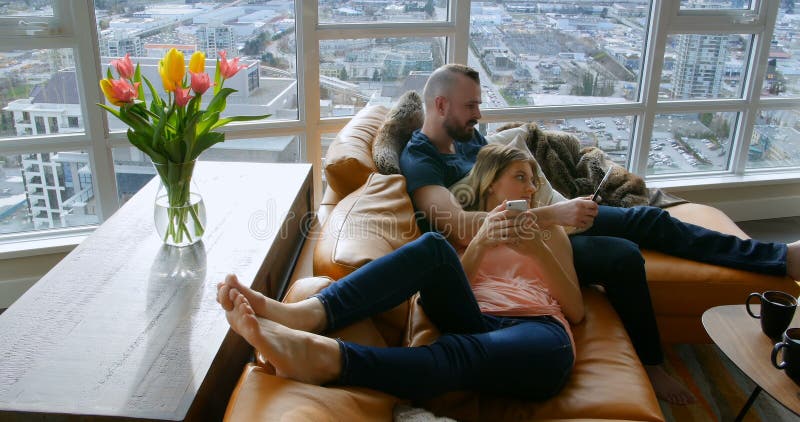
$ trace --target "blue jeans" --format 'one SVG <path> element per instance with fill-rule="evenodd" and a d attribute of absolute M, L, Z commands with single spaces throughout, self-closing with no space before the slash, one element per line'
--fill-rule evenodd
<path fill-rule="evenodd" d="M 331 285 L 315 296 L 324 304 L 328 322 L 327 330 L 333 330 L 395 307 L 416 293 L 420 292 L 420 302 L 426 314 L 443 334 L 436 342 L 428 346 L 379 348 L 339 341 L 342 354 L 342 370 L 338 384 L 371 388 L 409 399 L 425 399 L 453 390 L 472 390 L 539 400 L 552 397 L 563 387 L 571 371 L 574 360 L 570 339 L 563 326 L 551 317 L 518 318 L 498 317 L 481 313 L 455 250 L 439 233 L 427 233 L 418 239 L 366 265 Z"/>
<path fill-rule="evenodd" d="M 670 216 L 668 212 L 656 207 L 643 207 L 623 208 L 600 206 L 592 227 L 583 233 L 569 237 L 573 248 L 575 269 L 582 284 L 601 284 L 605 288 L 608 299 L 619 315 L 643 364 L 660 364 L 664 359 L 645 274 L 644 260 L 639 249 L 641 247 L 692 260 L 771 275 L 785 275 L 787 245 L 741 239 L 680 221 Z"/>

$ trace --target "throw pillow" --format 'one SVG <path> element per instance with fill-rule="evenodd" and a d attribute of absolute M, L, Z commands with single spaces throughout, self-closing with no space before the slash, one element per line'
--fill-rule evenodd
<path fill-rule="evenodd" d="M 372 149 L 373 159 L 379 172 L 386 175 L 393 174 L 400 174 L 399 163 L 400 154 L 414 131 L 422 127 L 424 119 L 422 99 L 415 91 L 407 91 L 390 111 L 386 119 L 377 134 Z"/>

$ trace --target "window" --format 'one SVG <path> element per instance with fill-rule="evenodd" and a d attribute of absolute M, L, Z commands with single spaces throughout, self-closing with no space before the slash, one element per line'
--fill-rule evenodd
<path fill-rule="evenodd" d="M 776 110 L 761 110 L 756 119 L 752 136 L 747 148 L 747 168 L 791 167 L 800 165 L 800 123 L 798 109 L 778 109 Z"/>
<path fill-rule="evenodd" d="M 320 64 L 320 116 L 351 116 L 367 105 L 380 104 L 391 106 L 405 91 L 412 90 L 421 93 L 427 78 L 434 69 L 444 64 L 445 52 L 445 40 L 441 38 L 421 38 L 399 37 L 393 38 L 351 39 L 327 40 L 319 42 Z"/>
<path fill-rule="evenodd" d="M 652 180 L 680 187 L 698 177 L 712 184 L 727 177 L 758 181 L 800 177 L 800 72 L 800 46 L 795 40 L 800 20 L 791 0 L 627 0 L 623 2 L 422 0 L 401 2 L 352 0 L 215 2 L 95 1 L 94 17 L 68 0 L 11 1 L 0 4 L 0 223 L 0 236 L 96 224 L 153 178 L 154 173 L 147 157 L 127 143 L 125 126 L 93 105 L 103 100 L 97 84 L 112 60 L 129 53 L 159 90 L 158 61 L 170 47 L 189 54 L 198 49 L 207 52 L 206 72 L 213 72 L 218 51 L 224 50 L 247 66 L 225 85 L 239 91 L 228 100 L 228 114 L 272 114 L 268 120 L 227 126 L 225 142 L 207 151 L 201 159 L 314 163 L 315 194 L 321 197 L 323 182 L 321 166 L 329 142 L 355 112 L 372 105 L 392 106 L 405 90 L 421 90 L 430 71 L 447 62 L 469 63 L 481 73 L 484 116 L 480 129 L 491 132 L 504 122 L 531 121 L 546 129 L 573 133 L 583 146 L 600 146 L 612 161 Z M 88 154 L 110 147 L 112 154 Z"/>
<path fill-rule="evenodd" d="M 641 0 L 598 6 L 590 6 L 572 2 L 525 2 L 473 1 L 471 9 L 469 65 L 482 70 L 482 77 L 485 107 L 500 108 L 535 105 L 604 104 L 631 102 L 637 99 L 648 21 L 649 1 Z"/>

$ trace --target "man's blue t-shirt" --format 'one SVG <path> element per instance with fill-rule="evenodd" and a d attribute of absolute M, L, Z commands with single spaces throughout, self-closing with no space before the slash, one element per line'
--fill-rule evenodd
<path fill-rule="evenodd" d="M 455 154 L 444 154 L 439 152 L 426 135 L 422 134 L 420 130 L 416 130 L 402 152 L 400 158 L 400 169 L 406 180 L 408 193 L 411 194 L 420 187 L 431 185 L 449 187 L 464 177 L 472 168 L 477 158 L 478 150 L 487 144 L 486 139 L 478 131 L 474 131 L 474 135 L 469 141 L 463 142 L 455 141 Z"/>

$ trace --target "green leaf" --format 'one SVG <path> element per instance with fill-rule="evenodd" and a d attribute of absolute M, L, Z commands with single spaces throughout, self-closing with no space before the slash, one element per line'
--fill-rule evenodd
<path fill-rule="evenodd" d="M 121 120 L 127 124 L 127 123 L 121 116 L 119 111 L 101 103 L 97 103 L 95 104 L 104 109 Z"/>
<path fill-rule="evenodd" d="M 109 79 L 113 79 L 113 75 L 111 71 L 111 67 L 110 64 L 107 68 L 107 78 Z"/>
<path fill-rule="evenodd" d="M 208 111 L 204 113 L 203 117 L 200 121 L 197 126 L 197 134 L 203 134 L 207 133 L 211 130 L 211 126 L 219 120 L 220 112 L 209 113 Z"/>
<path fill-rule="evenodd" d="M 218 58 L 216 62 L 214 81 L 214 90 L 213 92 L 215 96 L 216 96 L 222 87 L 222 84 L 220 68 L 220 62 Z"/>
<path fill-rule="evenodd" d="M 145 97 L 144 84 L 141 83 L 142 79 L 142 77 L 139 63 L 137 63 L 135 70 L 134 76 L 133 77 L 133 81 L 134 83 L 139 82 L 138 94 L 138 99 L 144 101 Z"/>
<path fill-rule="evenodd" d="M 151 107 L 151 111 L 155 112 L 154 108 L 162 109 L 162 113 L 164 108 L 163 102 L 155 89 L 149 80 L 145 77 L 142 78 L 148 87 L 152 97 Z"/>
<path fill-rule="evenodd" d="M 162 163 L 166 162 L 165 157 L 152 149 L 148 143 L 148 139 L 140 134 L 135 133 L 132 129 L 128 129 L 127 135 L 130 142 L 139 149 L 150 157 L 153 162 L 158 163 Z"/>
<path fill-rule="evenodd" d="M 271 113 L 266 115 L 252 116 L 233 116 L 221 119 L 215 123 L 211 126 L 210 130 L 213 130 L 219 127 L 221 127 L 231 122 L 247 121 L 251 121 L 265 119 L 271 116 Z"/>
<path fill-rule="evenodd" d="M 215 144 L 224 141 L 224 134 L 217 132 L 210 132 L 205 134 L 198 136 L 196 140 L 196 148 L 189 157 L 187 161 L 195 160 L 201 153 Z"/>
<path fill-rule="evenodd" d="M 238 91 L 230 88 L 223 88 L 213 97 L 206 110 L 208 112 L 214 113 L 217 112 L 222 112 L 226 107 L 226 98 L 231 94 Z"/>

